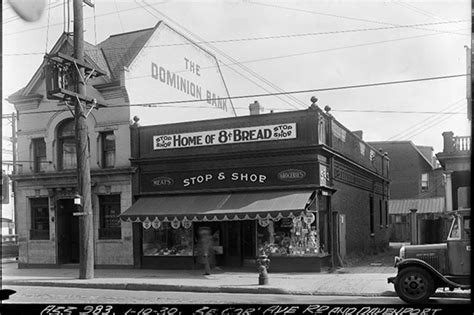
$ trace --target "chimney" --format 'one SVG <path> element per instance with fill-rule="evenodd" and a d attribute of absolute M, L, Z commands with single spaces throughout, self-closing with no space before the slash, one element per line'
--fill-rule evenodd
<path fill-rule="evenodd" d="M 258 101 L 254 101 L 254 103 L 252 103 L 249 105 L 250 115 L 259 115 L 263 109 L 260 105 Z"/>
<path fill-rule="evenodd" d="M 363 140 L 363 131 L 361 130 L 355 130 L 357 131 L 352 131 L 352 133 L 358 137 L 362 140 Z"/>

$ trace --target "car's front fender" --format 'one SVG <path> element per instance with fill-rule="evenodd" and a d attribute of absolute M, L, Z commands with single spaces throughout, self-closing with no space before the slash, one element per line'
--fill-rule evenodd
<path fill-rule="evenodd" d="M 400 259 L 396 264 L 397 269 L 398 267 L 398 272 L 410 266 L 417 266 L 424 269 L 432 274 L 433 278 L 437 279 L 440 282 L 444 284 L 449 287 L 465 289 L 470 289 L 470 285 L 463 285 L 452 281 L 448 279 L 442 274 L 432 266 L 426 262 L 420 259 L 412 258 L 406 259 Z M 392 277 L 388 278 L 388 283 L 395 283 L 397 277 Z"/>

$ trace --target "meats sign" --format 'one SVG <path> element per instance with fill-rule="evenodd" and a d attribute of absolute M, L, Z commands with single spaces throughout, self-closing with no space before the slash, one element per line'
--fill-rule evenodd
<path fill-rule="evenodd" d="M 172 134 L 153 136 L 153 149 L 156 150 L 168 149 L 185 148 L 205 146 L 214 145 L 243 143 L 265 141 L 274 141 L 292 139 L 296 139 L 296 123 L 283 124 L 260 126 L 216 130 L 176 134 Z"/>

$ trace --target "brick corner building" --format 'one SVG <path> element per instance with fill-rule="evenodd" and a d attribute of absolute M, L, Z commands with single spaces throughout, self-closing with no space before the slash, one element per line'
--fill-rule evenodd
<path fill-rule="evenodd" d="M 132 132 L 132 164 L 135 168 L 133 192 L 134 204 L 121 215 L 122 219 L 133 224 L 134 264 L 137 268 L 194 268 L 197 263 L 195 249 L 199 228 L 206 227 L 212 231 L 217 266 L 242 268 L 255 266 L 255 257 L 264 252 L 270 255 L 271 262 L 270 271 L 318 271 L 325 265 L 338 265 L 348 254 L 377 252 L 388 246 L 388 158 L 363 141 L 332 117 L 314 105 L 307 110 L 267 114 L 134 128 Z M 251 107 L 251 113 L 260 112 Z"/>

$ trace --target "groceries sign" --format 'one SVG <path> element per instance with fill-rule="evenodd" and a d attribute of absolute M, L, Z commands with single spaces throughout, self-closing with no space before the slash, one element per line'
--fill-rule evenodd
<path fill-rule="evenodd" d="M 274 141 L 292 139 L 296 139 L 296 123 L 283 124 L 237 128 L 214 130 L 188 133 L 172 134 L 153 136 L 153 149 L 157 150 L 183 148 L 206 146 L 213 145 L 230 144 L 254 142 L 265 141 Z"/>

